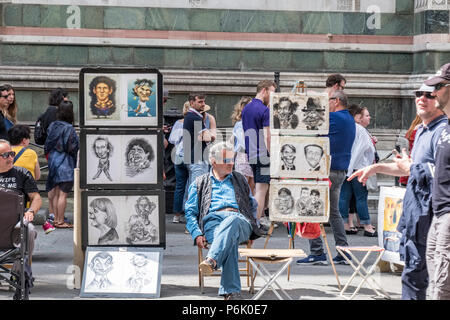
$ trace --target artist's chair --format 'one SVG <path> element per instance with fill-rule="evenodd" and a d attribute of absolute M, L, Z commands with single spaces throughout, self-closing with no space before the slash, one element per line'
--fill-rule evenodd
<path fill-rule="evenodd" d="M 258 300 L 269 288 L 272 290 L 279 300 L 283 300 L 282 295 L 277 291 L 277 287 L 282 292 L 287 299 L 292 300 L 290 296 L 277 281 L 277 279 L 290 265 L 295 258 L 303 258 L 307 256 L 302 249 L 259 249 L 243 248 L 239 250 L 240 255 L 248 260 L 253 267 L 255 271 L 260 273 L 261 277 L 265 282 L 262 288 L 253 296 L 252 300 Z M 280 264 L 279 270 L 272 274 L 265 268 L 264 264 Z M 252 280 L 251 287 L 253 290 L 255 277 L 252 275 Z"/>
<path fill-rule="evenodd" d="M 247 281 L 247 285 L 249 288 L 250 284 L 250 277 L 252 273 L 251 268 L 251 266 L 248 259 L 247 258 L 245 259 L 239 259 L 239 262 L 242 266 L 242 268 L 239 268 L 240 275 L 246 277 Z M 216 277 L 221 276 L 221 270 L 219 269 L 214 271 L 212 274 L 208 275 L 203 274 L 199 267 L 198 270 L 199 285 L 202 295 L 204 292 L 204 281 L 205 277 Z M 199 264 L 204 260 L 203 253 L 203 249 L 199 247 L 198 248 L 198 264 Z M 241 244 L 241 246 L 246 246 L 247 248 L 251 248 L 251 244 L 250 242 L 246 242 Z M 210 245 L 208 242 L 207 246 L 209 247 Z"/>
<path fill-rule="evenodd" d="M 361 246 L 346 247 L 342 246 L 336 246 L 337 250 L 353 268 L 354 272 L 340 293 L 340 296 L 349 300 L 353 299 L 358 293 L 365 282 L 375 293 L 376 297 L 390 299 L 390 296 L 386 293 L 381 286 L 372 276 L 379 261 L 384 253 L 385 249 L 378 246 L 371 246 L 367 247 Z M 358 274 L 362 279 L 361 281 L 353 293 L 349 296 L 345 293 L 349 287 L 350 284 Z M 372 253 L 378 254 L 375 260 L 367 269 L 364 265 Z M 361 252 L 365 253 L 364 257 L 360 260 L 356 257 L 355 252 Z M 352 258 L 353 259 L 349 259 L 348 255 Z"/>
<path fill-rule="evenodd" d="M 24 208 L 24 199 L 23 195 L 8 189 L 0 188 L 0 280 L 8 283 L 11 287 L 16 289 L 13 299 L 18 300 L 23 300 L 28 299 L 28 290 L 25 272 L 25 268 L 28 258 L 28 254 L 26 246 L 27 240 L 27 227 L 23 224 Z M 16 226 L 20 220 L 19 239 L 19 243 L 15 243 L 14 231 Z"/>

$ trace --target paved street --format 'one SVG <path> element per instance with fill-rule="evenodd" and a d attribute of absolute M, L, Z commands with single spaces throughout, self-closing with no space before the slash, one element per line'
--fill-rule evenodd
<path fill-rule="evenodd" d="M 167 246 L 163 256 L 163 265 L 161 282 L 160 299 L 177 300 L 211 300 L 222 299 L 217 293 L 220 277 L 210 277 L 205 279 L 205 293 L 201 295 L 198 284 L 197 263 L 197 247 L 194 247 L 190 236 L 184 233 L 184 224 L 172 224 L 172 215 L 166 215 Z M 79 290 L 70 289 L 73 252 L 73 232 L 69 229 L 59 229 L 47 235 L 44 234 L 41 226 L 37 226 L 39 233 L 33 261 L 34 286 L 29 300 L 66 299 L 80 300 Z M 294 299 L 315 300 L 341 300 L 336 279 L 330 264 L 326 266 L 297 266 L 294 262 L 291 266 L 290 280 L 288 282 L 286 273 L 280 276 L 279 282 Z M 401 295 L 400 275 L 396 273 L 380 273 L 376 272 L 375 278 L 394 299 L 400 299 Z M 281 225 L 275 231 L 268 244 L 268 248 L 287 248 L 289 243 L 285 226 Z M 362 236 L 362 231 L 357 235 L 348 235 L 350 245 L 377 245 L 377 239 Z M 336 268 L 342 285 L 344 285 L 351 275 L 353 270 L 350 266 L 338 265 Z M 373 291 L 364 285 L 356 299 L 373 299 Z M 308 243 L 306 239 L 295 237 L 295 248 L 302 249 L 308 254 Z M 0 288 L 0 300 L 11 300 L 13 292 L 8 292 L 8 288 L 4 283 Z M 334 240 L 330 227 L 325 227 L 333 257 L 335 255 Z M 245 278 L 241 278 L 243 289 L 242 295 L 246 299 L 251 297 L 247 289 Z M 263 299 L 277 300 L 276 296 L 269 290 L 263 295 Z M 263 248 L 265 239 L 261 238 L 255 241 L 254 248 Z M 354 290 L 359 282 L 359 277 L 353 281 L 350 289 Z M 256 281 L 256 290 L 262 286 L 262 280 L 259 276 Z M 267 265 L 268 270 L 274 271 L 277 266 Z"/>

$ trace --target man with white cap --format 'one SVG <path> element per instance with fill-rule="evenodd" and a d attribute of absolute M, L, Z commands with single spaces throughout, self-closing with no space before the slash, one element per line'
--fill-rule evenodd
<path fill-rule="evenodd" d="M 415 100 L 417 113 L 422 120 L 422 124 L 419 126 L 411 153 L 411 158 L 407 155 L 405 150 L 391 163 L 377 163 L 356 171 L 348 180 L 358 177 L 358 180 L 364 184 L 371 175 L 378 173 L 399 176 L 409 176 L 407 187 L 403 203 L 403 212 L 397 228 L 402 234 L 400 245 L 400 257 L 405 263 L 402 275 L 402 300 L 425 300 L 428 283 L 428 275 L 426 263 L 426 240 L 431 221 L 429 212 L 432 176 L 429 164 L 434 164 L 437 145 L 439 137 L 448 119 L 444 114 L 435 104 L 435 98 L 432 94 L 434 88 L 423 84 L 415 93 Z"/>
<path fill-rule="evenodd" d="M 426 258 L 428 271 L 430 276 L 430 293 L 431 299 L 440 300 L 450 300 L 450 189 L 450 122 L 447 122 L 440 135 L 436 148 L 434 177 L 432 195 L 432 213 L 433 211 L 432 223 L 428 234 Z M 435 98 L 436 102 L 436 106 L 449 116 L 450 114 L 450 62 L 441 67 L 435 76 L 424 82 L 428 85 L 434 86 L 434 90 L 432 94 Z"/>

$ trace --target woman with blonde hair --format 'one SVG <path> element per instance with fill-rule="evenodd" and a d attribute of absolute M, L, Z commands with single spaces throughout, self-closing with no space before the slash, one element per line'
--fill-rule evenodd
<path fill-rule="evenodd" d="M 245 150 L 245 137 L 242 124 L 242 110 L 248 103 L 252 101 L 252 98 L 248 96 L 244 96 L 235 104 L 233 112 L 231 118 L 234 123 L 233 131 L 233 135 L 230 139 L 230 143 L 234 144 L 235 158 L 235 166 L 234 170 L 240 173 L 245 176 L 248 182 L 252 192 L 254 195 L 254 191 L 255 185 L 252 170 L 248 162 L 247 156 Z"/>

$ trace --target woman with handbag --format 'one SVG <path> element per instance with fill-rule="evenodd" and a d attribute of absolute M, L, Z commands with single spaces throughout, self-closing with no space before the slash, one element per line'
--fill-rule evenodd
<path fill-rule="evenodd" d="M 364 236 L 373 237 L 377 237 L 377 232 L 371 224 L 367 201 L 368 197 L 368 187 L 364 186 L 356 179 L 349 181 L 345 179 L 341 189 L 339 204 L 339 209 L 344 221 L 344 226 L 347 234 L 356 234 L 358 229 L 353 224 L 353 219 L 349 217 L 349 207 L 352 194 L 354 194 L 356 202 L 356 208 L 360 221 L 364 228 Z M 367 108 L 353 105 L 349 109 L 353 116 L 360 122 L 356 124 L 356 134 L 351 153 L 352 154 L 347 173 L 347 177 L 357 170 L 365 167 L 375 162 L 375 156 L 376 152 L 374 139 L 369 133 L 366 128 L 370 123 L 370 114 Z M 374 182 L 372 188 L 376 188 L 376 181 L 370 181 Z"/>

